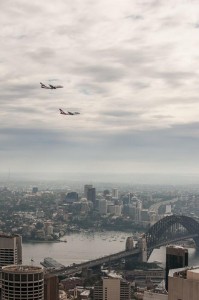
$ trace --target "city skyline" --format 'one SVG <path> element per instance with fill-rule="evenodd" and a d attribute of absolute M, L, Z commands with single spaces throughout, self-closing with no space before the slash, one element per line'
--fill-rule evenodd
<path fill-rule="evenodd" d="M 180 174 L 184 178 L 190 174 L 197 177 L 198 171 L 198 107 L 198 55 L 197 51 L 199 23 L 198 3 L 185 1 L 162 1 L 146 0 L 126 1 L 118 0 L 117 4 L 112 0 L 96 2 L 87 0 L 83 1 L 48 1 L 27 3 L 23 0 L 12 0 L 7 3 L 0 3 L 1 44 L 0 65 L 1 75 L 0 118 L 0 142 L 1 172 L 22 173 L 77 173 L 100 174 L 155 174 L 157 184 L 159 175 L 164 176 Z M 54 90 L 45 90 L 40 88 L 40 83 L 64 85 L 64 89 Z M 59 108 L 81 112 L 76 116 L 59 116 Z"/>

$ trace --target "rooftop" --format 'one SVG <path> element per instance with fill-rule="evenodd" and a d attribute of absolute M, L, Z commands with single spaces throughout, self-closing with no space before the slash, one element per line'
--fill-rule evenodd
<path fill-rule="evenodd" d="M 21 265 L 11 265 L 3 267 L 2 268 L 3 272 L 7 272 L 22 273 L 38 273 L 43 272 L 43 268 L 38 266 Z"/>

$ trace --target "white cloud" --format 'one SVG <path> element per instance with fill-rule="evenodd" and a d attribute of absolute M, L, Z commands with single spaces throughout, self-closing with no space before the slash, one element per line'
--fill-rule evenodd
<path fill-rule="evenodd" d="M 29 151 L 28 145 L 33 138 L 36 151 L 31 154 L 32 160 L 38 160 L 38 170 L 40 159 L 50 147 L 57 154 L 56 147 L 60 147 L 61 139 L 65 141 L 59 157 L 63 164 L 66 156 L 73 160 L 72 167 L 78 159 L 77 168 L 84 169 L 84 155 L 98 159 L 109 168 L 108 161 L 112 161 L 113 153 L 121 166 L 123 162 L 120 157 L 125 156 L 127 169 L 134 160 L 130 153 L 147 163 L 147 155 L 153 133 L 157 133 L 161 144 L 161 132 L 168 129 L 168 135 L 164 136 L 165 144 L 168 142 L 173 151 L 180 150 L 176 143 L 169 143 L 173 128 L 179 128 L 177 135 L 181 135 L 192 124 L 198 122 L 199 112 L 198 94 L 199 90 L 198 69 L 198 43 L 199 3 L 195 1 L 159 1 L 147 0 L 123 1 L 103 0 L 99 1 L 83 0 L 35 1 L 31 4 L 24 0 L 8 0 L 0 3 L 0 40 L 1 46 L 0 57 L 1 85 L 0 106 L 0 128 L 5 131 L 1 143 L 4 162 L 2 168 L 6 168 L 7 163 L 10 159 L 10 154 L 13 150 L 13 162 L 17 170 Z M 143 136 L 143 148 L 138 150 L 133 142 L 120 145 L 120 156 L 111 143 L 106 143 L 114 137 L 119 144 L 122 135 L 130 138 L 129 131 L 134 138 L 138 131 Z M 171 155 L 165 152 L 160 162 L 156 153 L 151 152 L 150 161 L 158 162 L 158 168 L 165 164 L 172 170 L 173 161 L 168 165 Z M 64 84 L 64 89 L 51 91 L 40 89 L 39 81 L 46 83 Z M 58 112 L 59 107 L 68 110 L 79 110 L 82 114 L 72 117 L 61 117 Z M 186 167 L 191 171 L 193 167 L 193 158 L 186 147 Z M 189 130 L 192 137 L 188 144 L 191 153 L 192 147 L 198 140 L 198 135 Z M 48 167 L 55 165 L 56 154 L 45 160 Z M 66 142 L 74 139 L 78 144 L 71 143 L 70 151 Z M 12 128 L 16 130 L 15 135 L 11 134 Z M 155 145 L 158 150 L 158 138 Z M 186 144 L 188 139 L 182 137 Z M 89 157 L 85 160 L 89 165 Z M 135 170 L 140 170 L 137 164 Z M 24 129 L 28 132 L 24 136 Z"/>

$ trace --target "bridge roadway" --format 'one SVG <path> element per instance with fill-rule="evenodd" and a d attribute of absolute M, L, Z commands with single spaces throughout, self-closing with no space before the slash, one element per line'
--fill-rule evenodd
<path fill-rule="evenodd" d="M 73 264 L 75 265 L 65 267 L 60 269 L 53 270 L 49 273 L 56 275 L 65 275 L 67 276 L 72 275 L 78 272 L 81 272 L 85 267 L 85 269 L 94 267 L 120 259 L 130 256 L 135 255 L 140 253 L 140 249 L 136 248 L 134 248 L 134 249 L 126 251 L 127 250 L 123 251 L 117 253 L 101 257 L 93 260 L 78 264 Z"/>

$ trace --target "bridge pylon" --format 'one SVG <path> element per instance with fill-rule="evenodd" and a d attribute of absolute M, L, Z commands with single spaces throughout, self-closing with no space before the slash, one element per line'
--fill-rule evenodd
<path fill-rule="evenodd" d="M 126 249 L 127 251 L 135 249 L 134 248 L 134 242 L 133 237 L 127 237 L 126 244 Z"/>
<path fill-rule="evenodd" d="M 147 244 L 146 237 L 144 234 L 138 241 L 138 248 L 140 249 L 141 253 L 141 262 L 147 262 Z"/>

